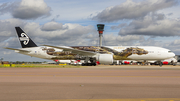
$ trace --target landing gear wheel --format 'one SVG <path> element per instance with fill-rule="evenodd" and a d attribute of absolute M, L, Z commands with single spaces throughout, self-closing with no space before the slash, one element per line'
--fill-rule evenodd
<path fill-rule="evenodd" d="M 176 63 L 173 63 L 173 66 L 176 66 Z"/>

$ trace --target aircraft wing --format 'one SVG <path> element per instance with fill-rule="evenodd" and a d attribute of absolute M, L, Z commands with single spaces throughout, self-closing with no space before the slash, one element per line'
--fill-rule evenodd
<path fill-rule="evenodd" d="M 63 49 L 63 51 L 71 51 L 71 53 L 85 56 L 89 56 L 96 55 L 98 53 L 94 52 L 87 51 L 75 49 L 67 47 L 51 46 L 52 45 L 42 45 L 45 46 L 59 49 Z"/>
<path fill-rule="evenodd" d="M 16 50 L 14 51 L 25 52 L 30 52 L 30 51 L 18 49 L 12 48 L 4 47 L 5 49 Z"/>

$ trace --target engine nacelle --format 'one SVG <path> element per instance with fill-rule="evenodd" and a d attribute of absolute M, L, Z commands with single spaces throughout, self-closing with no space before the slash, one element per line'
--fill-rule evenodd
<path fill-rule="evenodd" d="M 113 55 L 111 54 L 99 54 L 98 61 L 102 64 L 112 64 L 113 62 Z"/>

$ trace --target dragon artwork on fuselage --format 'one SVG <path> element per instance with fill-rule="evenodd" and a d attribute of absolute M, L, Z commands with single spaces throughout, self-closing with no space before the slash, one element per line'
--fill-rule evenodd
<path fill-rule="evenodd" d="M 127 58 L 133 54 L 141 55 L 145 55 L 148 54 L 148 51 L 145 50 L 141 48 L 135 47 L 130 47 L 123 50 L 119 52 L 113 49 L 112 49 L 105 47 L 100 47 L 107 50 L 108 50 L 108 51 L 113 53 L 113 59 L 116 60 L 132 60 L 129 58 Z"/>
<path fill-rule="evenodd" d="M 106 47 L 90 46 L 73 46 L 70 48 L 74 48 L 74 49 L 87 51 L 100 53 L 101 54 L 113 54 L 113 59 L 116 60 L 128 60 L 131 58 L 127 58 L 133 54 L 141 55 L 145 55 L 148 54 L 148 51 L 145 50 L 141 48 L 135 47 L 130 47 L 125 49 L 121 51 L 117 51 L 114 49 L 113 49 Z M 71 51 L 57 51 L 53 48 L 44 48 L 41 50 L 46 51 L 47 54 L 50 55 L 56 56 L 56 59 L 65 59 L 63 60 L 76 59 L 80 57 L 76 54 L 71 53 Z"/>

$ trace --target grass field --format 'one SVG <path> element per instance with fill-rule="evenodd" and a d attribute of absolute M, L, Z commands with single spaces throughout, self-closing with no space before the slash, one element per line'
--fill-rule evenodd
<path fill-rule="evenodd" d="M 60 64 L 59 65 L 53 64 L 0 64 L 0 68 L 83 68 L 86 66 L 76 66 L 72 65 Z"/>

